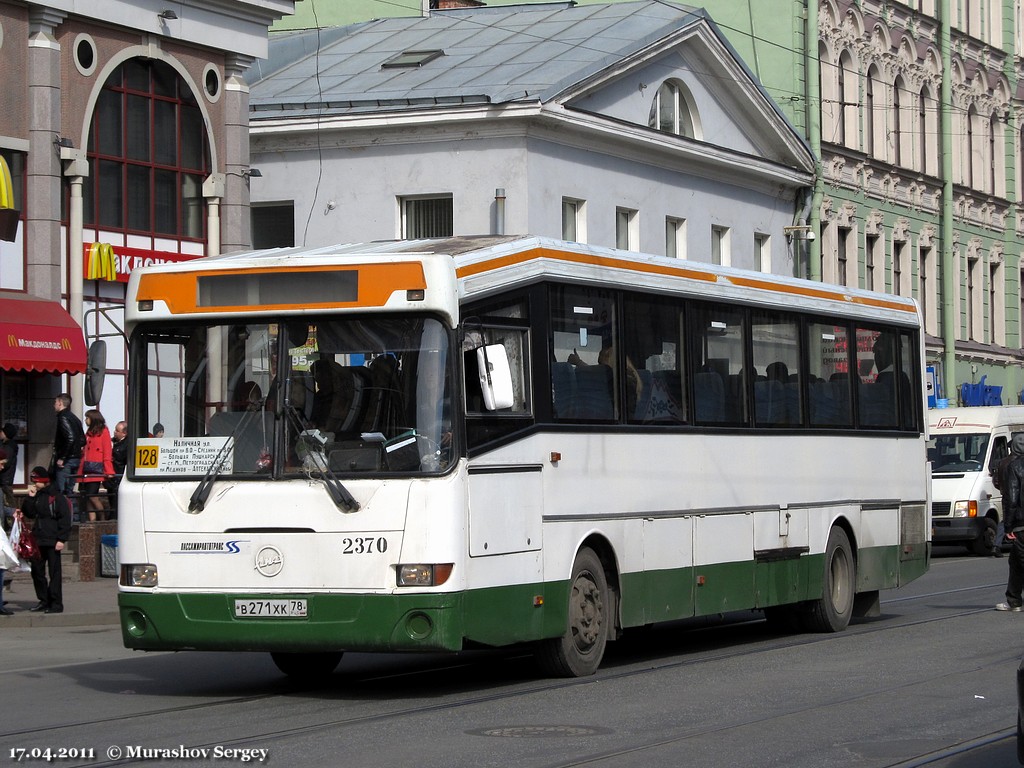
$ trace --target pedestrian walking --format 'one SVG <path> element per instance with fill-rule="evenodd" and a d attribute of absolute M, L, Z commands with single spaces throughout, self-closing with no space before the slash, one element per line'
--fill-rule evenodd
<path fill-rule="evenodd" d="M 126 468 L 127 460 L 128 443 L 126 439 L 127 435 L 127 425 L 125 421 L 120 421 L 115 426 L 112 438 L 111 457 L 114 474 L 104 482 L 110 509 L 110 519 L 116 519 L 117 513 L 118 490 Z"/>
<path fill-rule="evenodd" d="M 1024 605 L 1024 538 L 1024 508 L 1022 508 L 1022 488 L 1024 488 L 1024 434 L 1017 434 L 1012 437 L 1011 448 L 1012 458 L 1003 470 L 1002 481 L 1005 485 L 1006 504 L 1004 504 L 1005 536 L 1011 543 L 1012 548 L 1008 558 L 1008 579 L 1006 591 L 1006 601 L 996 605 L 995 610 L 1002 611 L 1021 612 Z"/>

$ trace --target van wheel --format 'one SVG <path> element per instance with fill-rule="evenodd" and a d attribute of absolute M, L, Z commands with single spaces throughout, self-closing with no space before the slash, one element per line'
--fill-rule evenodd
<path fill-rule="evenodd" d="M 599 667 L 607 644 L 609 613 L 609 593 L 603 564 L 592 549 L 581 549 L 573 565 L 568 606 L 567 628 L 565 634 L 558 638 L 541 641 L 536 651 L 536 658 L 543 671 L 549 675 L 563 677 L 581 677 L 593 674 Z"/>
<path fill-rule="evenodd" d="M 986 517 L 983 521 L 983 525 L 982 530 L 979 535 L 971 544 L 969 548 L 974 554 L 979 555 L 986 556 L 990 554 L 995 545 L 997 529 L 997 523 L 993 519 Z"/>

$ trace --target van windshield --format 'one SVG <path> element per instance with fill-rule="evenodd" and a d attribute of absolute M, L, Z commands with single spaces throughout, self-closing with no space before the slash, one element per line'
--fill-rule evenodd
<path fill-rule="evenodd" d="M 928 442 L 928 457 L 932 464 L 933 475 L 938 474 L 973 471 L 979 471 L 984 467 L 990 436 L 986 433 L 966 433 L 934 436 Z"/>

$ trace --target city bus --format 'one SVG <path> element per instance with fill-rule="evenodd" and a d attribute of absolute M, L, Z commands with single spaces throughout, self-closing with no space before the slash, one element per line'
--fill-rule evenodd
<path fill-rule="evenodd" d="M 927 571 L 930 552 L 920 312 L 912 299 L 731 268 L 535 237 L 485 236 L 266 250 L 154 266 L 132 272 L 127 295 L 126 328 L 130 341 L 129 464 L 119 497 L 119 608 L 124 644 L 131 649 L 269 652 L 282 673 L 298 677 L 328 675 L 346 652 L 433 652 L 518 645 L 531 649 L 547 675 L 585 676 L 598 669 L 608 643 L 633 627 L 746 610 L 792 631 L 841 632 L 854 616 L 878 615 L 880 590 L 899 587 Z"/>

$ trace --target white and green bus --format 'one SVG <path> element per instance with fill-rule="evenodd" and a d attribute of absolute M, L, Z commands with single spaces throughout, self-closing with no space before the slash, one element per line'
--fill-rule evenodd
<path fill-rule="evenodd" d="M 853 616 L 878 613 L 880 590 L 898 587 L 926 572 L 930 554 L 920 318 L 913 300 L 800 280 L 533 237 L 481 237 L 269 250 L 156 266 L 132 273 L 126 310 L 130 343 L 130 460 L 119 501 L 120 613 L 125 646 L 142 650 L 264 651 L 289 675 L 317 675 L 334 670 L 344 651 L 443 651 L 530 643 L 548 673 L 572 676 L 596 671 L 609 641 L 635 626 L 732 611 L 761 609 L 769 620 L 808 631 L 841 631 Z"/>

